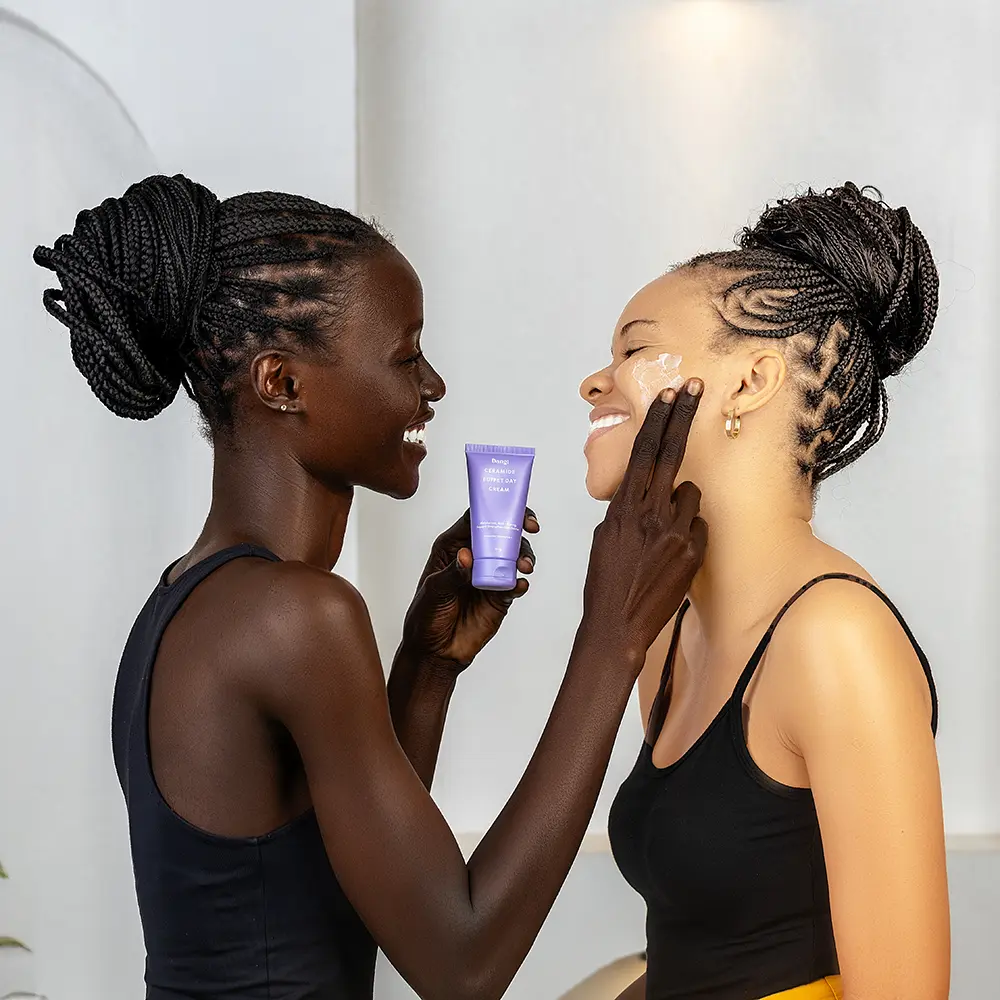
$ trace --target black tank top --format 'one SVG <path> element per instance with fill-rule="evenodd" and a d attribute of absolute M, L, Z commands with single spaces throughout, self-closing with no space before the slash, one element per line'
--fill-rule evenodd
<path fill-rule="evenodd" d="M 645 739 L 637 762 L 617 794 L 608 817 L 612 852 L 623 875 L 647 903 L 647 1000 L 753 1000 L 838 973 L 825 865 L 818 822 L 810 788 L 791 788 L 772 779 L 756 766 L 745 743 L 742 698 L 779 621 L 794 601 L 809 588 L 825 579 L 846 579 L 861 584 L 879 596 L 892 611 L 915 648 L 930 686 L 933 706 L 932 731 L 937 732 L 937 701 L 929 664 L 897 609 L 883 593 L 863 579 L 847 574 L 826 574 L 807 583 L 781 609 L 757 646 L 730 697 L 708 728 L 678 761 L 660 769 L 652 761 L 652 745 Z M 689 605 L 686 601 L 679 612 L 648 731 L 658 736 L 665 716 L 664 693 L 678 644 L 681 622 Z"/>
<path fill-rule="evenodd" d="M 279 558 L 267 550 L 246 543 L 221 551 L 193 566 L 167 585 L 167 570 L 133 626 L 122 657 L 114 695 L 112 736 L 115 764 L 127 804 L 134 874 L 147 954 L 145 975 L 149 1000 L 372 1000 L 376 945 L 341 890 L 327 858 L 315 814 L 311 810 L 267 835 L 249 838 L 229 838 L 202 832 L 175 813 L 158 793 L 149 756 L 148 721 L 150 681 L 159 643 L 168 623 L 194 588 L 220 566 L 238 557 Z"/>

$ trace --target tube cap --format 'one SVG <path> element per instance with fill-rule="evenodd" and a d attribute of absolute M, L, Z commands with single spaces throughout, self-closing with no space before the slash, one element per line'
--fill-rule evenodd
<path fill-rule="evenodd" d="M 514 590 L 517 581 L 516 560 L 493 558 L 481 558 L 474 560 L 472 572 L 472 583 L 474 587 L 481 590 L 500 591 Z"/>

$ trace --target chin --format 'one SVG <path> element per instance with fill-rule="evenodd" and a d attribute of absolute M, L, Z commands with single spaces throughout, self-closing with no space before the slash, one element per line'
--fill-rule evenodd
<path fill-rule="evenodd" d="M 586 486 L 588 494 L 597 501 L 610 501 L 614 495 L 621 481 L 621 477 L 602 475 L 589 468 L 586 479 Z"/>
<path fill-rule="evenodd" d="M 411 477 L 407 477 L 401 481 L 390 484 L 385 488 L 378 491 L 383 493 L 393 499 L 398 500 L 406 500 L 414 496 L 418 489 L 419 485 L 419 474 Z"/>
<path fill-rule="evenodd" d="M 406 463 L 388 493 L 393 499 L 402 500 L 408 499 L 415 495 L 420 485 L 420 479 L 419 464 L 413 465 Z"/>

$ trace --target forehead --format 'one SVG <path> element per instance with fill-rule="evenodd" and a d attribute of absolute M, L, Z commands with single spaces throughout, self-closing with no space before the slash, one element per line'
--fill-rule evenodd
<path fill-rule="evenodd" d="M 351 277 L 352 293 L 349 307 L 355 319 L 369 322 L 389 331 L 409 328 L 423 320 L 423 289 L 416 272 L 404 256 L 391 248 L 374 256 L 362 258 L 355 266 L 356 270 Z"/>
<path fill-rule="evenodd" d="M 362 259 L 360 266 L 359 281 L 373 301 L 391 307 L 404 310 L 421 310 L 423 305 L 423 290 L 418 275 L 407 259 L 396 249 L 391 247 L 379 253 Z"/>
<path fill-rule="evenodd" d="M 652 320 L 656 325 L 638 324 L 629 331 L 651 340 L 669 339 L 673 340 L 704 330 L 716 317 L 706 283 L 686 268 L 665 274 L 646 285 L 635 294 L 623 310 L 615 329 L 615 336 L 628 324 L 636 320 Z"/>

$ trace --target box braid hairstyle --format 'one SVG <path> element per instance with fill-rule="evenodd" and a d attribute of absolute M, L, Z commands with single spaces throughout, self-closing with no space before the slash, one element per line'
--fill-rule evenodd
<path fill-rule="evenodd" d="M 709 267 L 742 275 L 724 289 L 719 305 L 724 327 L 718 346 L 722 349 L 735 337 L 776 338 L 788 340 L 803 404 L 796 436 L 798 469 L 814 486 L 852 463 L 879 440 L 887 423 L 888 397 L 882 380 L 900 372 L 928 342 L 938 305 L 938 274 L 927 242 L 905 208 L 893 209 L 884 203 L 878 190 L 849 183 L 818 193 L 813 190 L 767 207 L 755 226 L 745 228 L 737 237 L 738 250 L 702 254 L 681 266 L 696 269 Z"/>
<path fill-rule="evenodd" d="M 62 288 L 43 292 L 44 307 L 69 329 L 72 358 L 100 400 L 118 416 L 141 420 L 155 416 L 172 401 L 181 385 L 199 407 L 209 436 L 231 428 L 238 379 L 256 354 L 266 349 L 317 346 L 348 297 L 356 264 L 391 247 L 388 237 L 350 213 L 297 196 L 271 192 L 251 193 L 220 201 L 206 188 L 179 175 L 149 177 L 94 209 L 79 213 L 73 232 L 34 252 L 34 262 L 55 272 Z"/>

